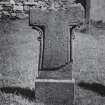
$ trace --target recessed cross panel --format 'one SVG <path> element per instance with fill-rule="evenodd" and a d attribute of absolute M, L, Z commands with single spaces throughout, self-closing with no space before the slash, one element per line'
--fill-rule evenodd
<path fill-rule="evenodd" d="M 70 25 L 73 25 L 75 23 L 79 23 L 80 21 L 78 17 L 80 17 L 77 15 L 81 15 L 80 12 L 76 12 L 80 10 L 76 7 L 73 7 L 73 8 L 69 8 L 65 10 L 64 9 L 60 9 L 56 11 L 54 10 L 47 10 L 43 11 L 39 9 L 34 9 L 30 11 L 30 25 L 36 26 L 37 25 L 42 26 L 40 25 L 44 25 L 45 27 L 45 32 L 44 43 L 43 62 L 42 69 L 45 70 L 50 70 L 58 68 L 61 66 L 65 65 L 66 63 L 70 62 Z M 75 11 L 72 11 L 73 9 L 74 8 Z"/>

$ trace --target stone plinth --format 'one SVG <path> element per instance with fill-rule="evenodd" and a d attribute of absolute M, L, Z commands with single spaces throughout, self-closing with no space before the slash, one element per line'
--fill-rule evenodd
<path fill-rule="evenodd" d="M 75 81 L 73 80 L 63 80 L 47 79 L 37 79 L 35 83 L 36 90 L 35 93 L 35 97 L 37 102 L 44 102 L 45 105 L 73 105 L 74 101 L 74 85 Z"/>

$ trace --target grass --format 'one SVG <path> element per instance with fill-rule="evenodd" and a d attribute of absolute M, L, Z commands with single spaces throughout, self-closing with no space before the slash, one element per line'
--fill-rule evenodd
<path fill-rule="evenodd" d="M 97 83 L 91 83 L 82 82 L 78 83 L 78 86 L 84 89 L 89 90 L 96 93 L 102 97 L 105 97 L 105 86 L 101 84 Z"/>
<path fill-rule="evenodd" d="M 35 91 L 28 88 L 12 87 L 2 87 L 4 88 L 0 88 L 1 92 L 4 93 L 18 95 L 22 96 L 22 97 L 27 99 L 31 101 L 33 101 L 35 98 Z"/>
<path fill-rule="evenodd" d="M 20 95 L 10 94 L 2 93 L 1 91 L 0 96 L 0 105 L 45 105 L 41 103 L 36 103 L 33 101 L 27 100 L 29 99 L 24 98 Z"/>
<path fill-rule="evenodd" d="M 75 105 L 105 105 L 105 96 L 104 89 L 105 91 L 105 86 L 101 85 L 103 84 L 93 83 L 80 82 L 76 84 L 75 100 Z M 0 105 L 46 105 L 42 103 L 36 103 L 34 99 L 35 99 L 34 94 L 34 90 L 29 89 L 25 88 L 15 87 L 3 87 L 5 88 L 0 88 L 0 103 L 1 101 Z"/>
<path fill-rule="evenodd" d="M 0 88 L 0 105 L 45 105 L 42 103 L 36 103 L 35 100 L 35 91 L 31 89 L 27 88 L 13 87 L 2 87 L 4 88 Z"/>

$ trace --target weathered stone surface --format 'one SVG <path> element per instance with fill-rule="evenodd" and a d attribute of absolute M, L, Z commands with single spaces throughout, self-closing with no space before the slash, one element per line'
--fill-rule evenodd
<path fill-rule="evenodd" d="M 36 94 L 35 92 L 36 100 L 36 101 L 43 102 L 47 105 L 73 105 L 74 97 L 74 82 L 67 82 L 72 80 L 72 69 L 71 58 L 72 54 L 71 53 L 72 47 L 71 43 L 72 45 L 71 39 L 72 31 L 71 29 L 73 25 L 75 25 L 79 24 L 83 16 L 82 12 L 81 7 L 75 5 L 73 6 L 72 4 L 72 6 L 65 8 L 54 9 L 53 7 L 49 9 L 45 10 L 38 9 L 34 9 L 30 10 L 30 25 L 38 29 L 38 28 L 42 29 L 43 33 L 43 43 L 44 45 L 40 47 L 43 47 L 43 52 L 40 52 L 44 55 L 42 56 L 40 56 L 42 60 L 41 72 L 40 70 L 39 73 L 38 77 L 35 82 L 35 86 Z M 66 82 L 64 82 L 65 79 Z M 41 28 L 44 27 L 43 29 Z M 46 79 L 47 81 L 44 80 Z"/>
<path fill-rule="evenodd" d="M 60 79 L 58 80 L 65 79 L 63 80 L 68 79 L 72 79 L 72 63 L 68 63 L 70 64 L 67 64 L 63 66 L 62 66 L 59 68 L 54 68 L 58 70 L 51 69 L 53 70 L 48 71 L 50 70 L 45 71 L 43 70 L 44 71 L 39 71 L 39 77 L 37 78 L 44 79 Z"/>
<path fill-rule="evenodd" d="M 35 97 L 37 102 L 42 102 L 46 104 L 44 105 L 73 105 L 74 97 L 74 81 L 70 80 L 62 81 L 64 80 L 52 80 L 48 81 L 50 80 L 47 81 L 43 80 L 39 81 L 41 80 L 37 81 L 36 79 L 35 88 L 36 86 Z"/>
<path fill-rule="evenodd" d="M 104 23 L 105 21 L 105 0 L 91 0 L 91 5 L 90 14 L 90 18 L 95 21 L 100 21 L 101 19 Z"/>
<path fill-rule="evenodd" d="M 44 37 L 44 44 L 43 61 L 42 67 L 44 70 L 48 69 L 46 70 L 50 69 L 49 70 L 53 68 L 58 68 L 60 66 L 64 65 L 64 64 L 69 62 L 70 60 L 70 27 L 68 26 L 75 24 L 73 23 L 78 24 L 80 21 L 80 15 L 82 18 L 82 10 L 80 13 L 80 8 L 77 6 L 73 6 L 66 9 L 59 9 L 56 11 L 51 9 L 43 11 L 39 9 L 32 9 L 30 12 L 30 25 L 37 26 L 45 26 L 45 33 L 43 37 Z"/>
<path fill-rule="evenodd" d="M 18 80 L 20 80 L 21 81 L 21 86 L 25 86 L 27 87 L 34 88 L 35 76 L 36 75 L 37 75 L 38 68 L 39 48 L 39 42 L 37 41 L 37 37 L 39 36 L 38 32 L 37 32 L 30 27 L 28 25 L 28 19 L 23 19 L 25 20 L 21 20 L 11 21 L 10 19 L 10 24 L 8 21 L 1 24 L 1 21 L 0 24 L 0 72 L 1 76 L 0 77 L 0 81 L 3 78 L 9 81 L 8 84 L 5 82 L 3 83 L 8 85 L 6 86 L 11 86 L 12 83 L 17 84 Z M 0 87 L 2 85 L 1 81 L 0 83 Z M 20 84 L 18 84 L 19 85 L 20 87 Z M 6 79 L 7 78 L 9 79 Z"/>

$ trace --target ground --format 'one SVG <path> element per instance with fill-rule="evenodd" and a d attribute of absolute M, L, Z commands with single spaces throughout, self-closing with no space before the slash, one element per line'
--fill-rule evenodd
<path fill-rule="evenodd" d="M 104 86 L 105 84 L 105 68 L 104 64 L 105 60 L 105 30 L 103 29 L 97 29 L 91 26 L 90 29 L 92 30 L 88 33 L 85 33 L 75 32 L 75 38 L 73 41 L 73 79 L 74 77 L 76 81 L 75 92 L 75 105 L 105 105 L 105 97 L 104 91 L 103 91 L 103 95 L 98 92 L 99 90 L 93 91 L 92 87 L 94 84 L 92 83 L 97 83 L 94 88 L 96 88 L 100 85 L 97 84 L 102 84 L 102 86 L 100 86 L 100 89 L 103 85 L 103 87 L 101 90 L 105 90 Z M 8 43 L 5 43 L 1 42 L 1 41 L 5 39 L 6 36 L 3 37 L 4 32 L 5 34 L 5 29 L 4 31 L 1 35 L 2 40 L 0 40 L 0 42 L 2 45 L 0 45 L 0 49 L 4 49 L 2 50 L 6 53 L 0 52 L 3 58 L 8 50 L 6 46 L 9 46 L 9 48 L 13 47 L 14 49 L 9 51 L 15 51 L 17 52 L 15 56 L 13 57 L 18 56 L 18 60 L 17 58 L 16 60 L 11 58 L 11 54 L 8 58 L 7 64 L 9 64 L 12 59 L 14 61 L 14 66 L 16 61 L 20 64 L 23 62 L 25 62 L 25 58 L 26 56 L 26 59 L 32 59 L 27 57 L 29 53 L 30 54 L 32 50 L 31 48 L 28 53 L 23 51 L 26 48 L 32 47 L 35 49 L 37 49 L 35 45 L 34 47 L 33 44 L 37 45 L 37 40 L 35 43 L 34 41 L 38 39 L 37 38 L 38 35 L 37 34 L 34 40 L 32 36 L 38 33 L 33 31 L 32 30 L 28 25 L 28 19 L 23 19 L 21 20 L 16 20 L 12 23 L 15 24 L 15 28 L 13 25 L 12 29 L 16 29 L 12 33 L 12 35 L 10 32 L 10 37 L 7 38 L 8 39 Z M 2 92 L 0 94 L 1 94 L 0 97 L 1 102 L 0 105 L 10 105 L 43 105 L 43 103 L 35 103 L 29 96 L 28 98 L 28 93 L 26 91 L 33 95 L 34 91 L 35 90 L 28 89 L 30 90 L 24 89 L 20 85 L 20 87 L 13 89 L 14 88 L 8 89 L 12 91 L 8 91 L 10 92 L 4 91 L 0 88 Z M 36 70 L 30 69 L 30 64 L 28 68 L 31 70 L 32 71 L 28 71 L 28 69 L 24 78 L 22 79 L 18 76 L 17 75 L 15 81 L 19 78 L 20 80 L 23 80 L 24 81 L 27 76 L 28 73 L 31 77 L 34 71 Z M 0 76 L 1 76 L 5 75 L 6 78 L 7 75 L 1 71 L 2 67 L 1 65 L 0 67 L 0 71 L 1 69 Z M 23 40 L 23 39 L 27 39 L 30 43 L 29 43 L 25 46 L 24 47 L 24 43 L 28 43 Z M 25 64 L 23 68 L 22 66 L 20 69 L 24 71 L 24 67 L 26 68 Z M 30 63 L 34 63 L 30 61 L 30 62 L 27 62 L 25 63 L 26 65 Z M 27 35 L 25 36 L 27 37 L 21 37 L 21 33 L 23 36 Z M 12 42 L 11 44 L 11 37 L 13 42 L 14 41 L 17 43 Z M 7 74 L 11 74 L 12 70 L 10 68 L 11 72 Z M 0 87 L 1 86 L 3 85 L 1 81 Z M 86 83 L 87 85 L 88 88 L 85 87 Z M 23 93 L 19 90 L 25 91 Z M 18 94 L 16 94 L 16 92 L 21 92 Z M 25 54 L 26 55 L 23 57 L 21 56 Z M 8 70 L 8 68 L 5 68 L 5 70 Z M 27 79 L 25 82 L 29 82 Z M 16 34 L 18 31 L 20 33 Z M 21 42 L 20 42 L 18 41 L 21 39 Z M 21 44 L 20 43 L 22 43 L 23 46 L 21 46 Z M 29 38 L 31 38 L 30 42 L 29 39 Z M 34 43 L 31 43 L 32 40 Z M 4 62 L 6 62 L 7 60 L 5 61 L 4 59 Z M 7 66 L 10 67 L 11 65 Z M 10 27 L 9 31 L 11 29 Z M 12 43 L 13 45 L 13 46 L 11 45 Z M 22 47 L 18 48 L 20 46 Z M 35 50 L 32 51 L 35 52 Z M 19 61 L 22 60 L 22 62 Z M 11 76 L 12 75 L 8 76 L 11 77 Z M 23 94 L 25 93 L 27 93 L 27 94 Z M 15 34 L 13 34 L 14 33 L 15 31 Z M 15 76 L 15 71 L 14 74 Z"/>

